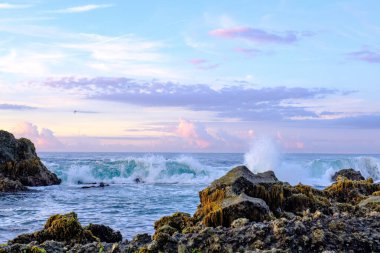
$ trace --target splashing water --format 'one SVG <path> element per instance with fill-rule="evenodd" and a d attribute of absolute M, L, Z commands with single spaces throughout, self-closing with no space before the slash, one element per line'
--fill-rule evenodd
<path fill-rule="evenodd" d="M 273 139 L 267 138 L 261 138 L 254 141 L 251 146 L 250 150 L 244 155 L 245 163 L 250 170 L 256 173 L 271 170 L 275 171 L 279 167 L 280 157 L 280 150 L 277 144 Z"/>

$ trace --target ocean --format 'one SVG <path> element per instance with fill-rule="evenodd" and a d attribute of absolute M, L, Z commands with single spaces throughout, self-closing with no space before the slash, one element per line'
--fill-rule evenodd
<path fill-rule="evenodd" d="M 376 181 L 380 181 L 380 155 L 372 155 L 279 154 L 272 150 L 252 150 L 246 154 L 206 154 L 202 153 L 194 154 L 160 153 L 38 153 L 45 165 L 62 179 L 62 184 L 57 186 L 41 187 L 34 187 L 30 192 L 0 195 L 0 244 L 22 233 L 27 233 L 41 229 L 49 216 L 57 213 L 76 212 L 82 225 L 93 223 L 104 224 L 122 232 L 124 238 L 129 239 L 137 233 L 152 233 L 154 221 L 165 215 L 169 215 L 178 211 L 194 214 L 199 202 L 198 192 L 207 186 L 212 181 L 222 176 L 236 165 L 247 164 L 252 171 L 258 172 L 270 169 L 274 170 L 279 180 L 286 181 L 293 185 L 299 182 L 321 188 L 331 184 L 330 178 L 333 173 L 343 168 L 353 168 L 359 171 L 366 177 L 372 177 Z M 82 189 L 85 184 L 100 183 L 101 181 L 110 185 L 106 187 Z M 136 183 L 137 178 L 142 183 Z"/>

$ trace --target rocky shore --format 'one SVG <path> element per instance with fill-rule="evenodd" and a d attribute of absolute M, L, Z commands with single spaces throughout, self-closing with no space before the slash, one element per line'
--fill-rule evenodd
<path fill-rule="evenodd" d="M 9 252 L 41 253 L 46 252 L 60 253 L 69 252 L 128 252 L 175 252 L 188 253 L 211 252 L 367 252 L 380 252 L 380 184 L 376 183 L 370 178 L 365 179 L 360 173 L 350 169 L 342 170 L 333 177 L 334 183 L 325 189 L 320 190 L 301 184 L 294 186 L 278 180 L 272 171 L 255 174 L 243 165 L 231 169 L 227 174 L 211 183 L 210 186 L 199 192 L 200 203 L 194 215 L 179 213 L 163 217 L 154 223 L 155 232 L 153 235 L 143 234 L 136 235 L 131 241 L 124 239 L 120 233 L 107 226 L 97 224 L 81 225 L 75 213 L 59 214 L 51 216 L 40 230 L 30 234 L 22 234 L 0 246 L 0 253 Z M 59 183 L 59 179 L 44 167 L 35 152 L 33 144 L 25 139 L 16 140 L 11 134 L 0 131 L 0 143 L 7 143 L 0 146 L 0 188 L 12 191 L 25 190 L 26 186 L 45 185 Z"/>
<path fill-rule="evenodd" d="M 293 186 L 278 180 L 273 172 L 254 174 L 243 165 L 233 169 L 224 176 L 216 180 L 208 187 L 199 193 L 200 203 L 195 214 L 177 213 L 162 218 L 154 223 L 155 231 L 153 235 L 144 234 L 136 235 L 131 241 L 123 240 L 121 234 L 106 226 L 93 224 L 84 227 L 79 223 L 76 213 L 50 216 L 42 230 L 29 234 L 21 235 L 0 246 L 0 252 L 133 252 L 180 252 L 184 253 L 209 252 L 380 252 L 380 185 L 375 183 L 369 178 L 365 180 L 355 180 L 345 177 L 343 170 L 335 183 L 323 190 L 318 190 L 302 184 Z"/>

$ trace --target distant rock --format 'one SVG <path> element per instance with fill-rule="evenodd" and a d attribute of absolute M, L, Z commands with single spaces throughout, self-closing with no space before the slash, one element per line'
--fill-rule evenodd
<path fill-rule="evenodd" d="M 10 191 L 17 191 L 26 190 L 26 187 L 21 187 L 21 185 L 26 186 L 43 186 L 60 184 L 61 180 L 53 173 L 48 170 L 42 163 L 36 153 L 34 145 L 30 140 L 24 138 L 16 139 L 11 133 L 0 130 L 0 180 L 5 177 L 8 181 L 3 180 L 3 184 L 9 187 L 0 187 L 0 191 L 9 191 L 6 189 L 14 189 Z"/>
<path fill-rule="evenodd" d="M 103 182 L 100 182 L 97 186 L 96 183 L 80 187 L 83 189 L 98 188 L 103 188 L 108 186 L 110 185 Z"/>
<path fill-rule="evenodd" d="M 359 181 L 360 180 L 365 180 L 365 179 L 361 174 L 360 172 L 355 170 L 351 168 L 349 169 L 343 169 L 337 172 L 332 176 L 332 180 L 334 181 L 338 181 L 339 178 L 345 178 L 351 180 Z"/>

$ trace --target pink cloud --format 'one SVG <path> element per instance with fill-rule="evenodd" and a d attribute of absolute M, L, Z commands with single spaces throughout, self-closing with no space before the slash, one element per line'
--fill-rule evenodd
<path fill-rule="evenodd" d="M 280 131 L 278 131 L 277 134 L 277 140 L 280 142 L 284 149 L 290 151 L 301 150 L 305 149 L 305 144 L 304 142 L 297 139 L 296 140 L 287 138 L 284 137 Z"/>
<path fill-rule="evenodd" d="M 262 53 L 262 51 L 257 49 L 248 48 L 244 48 L 238 47 L 239 48 L 235 48 L 235 51 L 244 55 L 248 57 L 253 57 L 258 55 Z"/>
<path fill-rule="evenodd" d="M 194 59 L 189 60 L 190 63 L 194 65 L 198 65 L 202 64 L 207 63 L 207 60 L 198 58 L 194 58 Z"/>
<path fill-rule="evenodd" d="M 210 137 L 206 130 L 199 124 L 195 123 L 185 120 L 181 119 L 178 125 L 177 132 L 178 136 L 181 137 L 186 140 L 188 144 L 197 146 L 198 147 L 202 149 L 208 148 L 211 144 L 210 139 Z"/>
<path fill-rule="evenodd" d="M 280 34 L 271 33 L 264 30 L 247 27 L 233 27 L 235 28 L 218 29 L 210 31 L 209 34 L 213 36 L 218 37 L 229 39 L 233 39 L 240 38 L 248 40 L 253 42 L 260 43 L 286 44 L 290 44 L 294 43 L 299 40 L 298 33 L 290 31 Z"/>
<path fill-rule="evenodd" d="M 358 51 L 350 53 L 348 55 L 351 59 L 368 62 L 369 63 L 380 63 L 380 53 L 375 52 L 368 50 L 361 50 L 363 51 Z"/>
<path fill-rule="evenodd" d="M 191 59 L 189 62 L 193 65 L 196 66 L 197 69 L 204 70 L 209 70 L 214 69 L 220 66 L 218 65 L 220 64 L 216 64 L 208 63 L 210 62 L 204 59 L 196 58 L 195 59 Z"/>
<path fill-rule="evenodd" d="M 42 128 L 40 131 L 37 126 L 32 124 L 32 123 L 27 122 L 23 122 L 23 123 L 18 124 L 13 131 L 16 137 L 20 138 L 22 137 L 30 139 L 35 145 L 38 152 L 39 151 L 49 151 L 61 149 L 63 148 L 63 144 L 56 138 L 52 130 L 46 128 Z"/>

